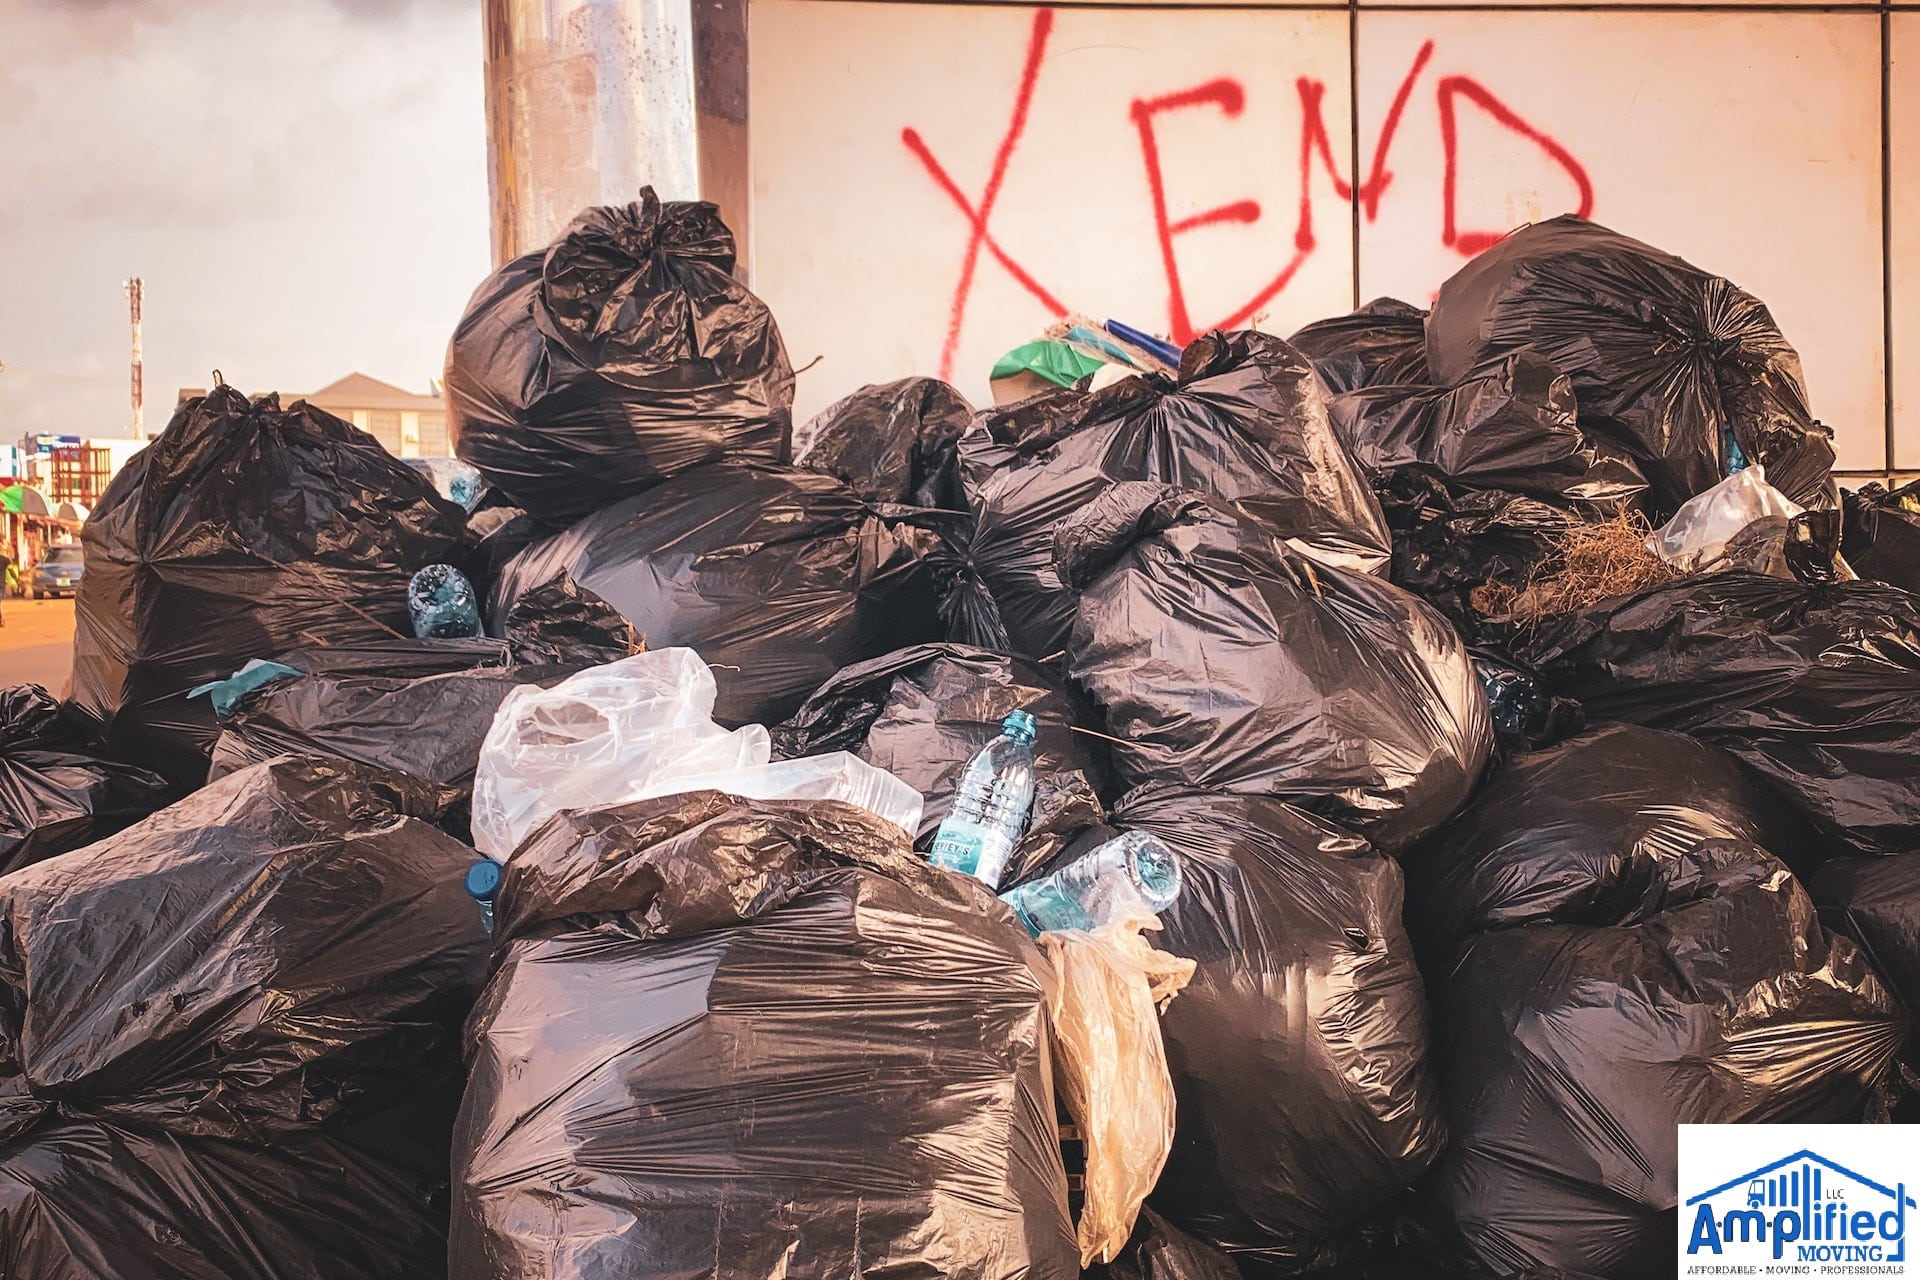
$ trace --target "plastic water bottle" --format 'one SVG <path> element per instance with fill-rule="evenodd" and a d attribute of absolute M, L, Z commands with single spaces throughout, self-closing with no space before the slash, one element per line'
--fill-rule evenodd
<path fill-rule="evenodd" d="M 421 639 L 475 637 L 484 633 L 475 590 L 463 574 L 448 564 L 433 564 L 425 567 L 413 576 L 408 587 L 408 602 L 416 637 Z"/>
<path fill-rule="evenodd" d="M 1118 919 L 1129 905 L 1136 902 L 1155 915 L 1170 905 L 1179 895 L 1183 883 L 1177 858 L 1159 839 L 1143 831 L 1130 831 L 1108 841 L 1060 870 L 1001 895 L 1035 937 L 1048 931 L 1089 930 Z"/>
<path fill-rule="evenodd" d="M 442 465 L 433 476 L 437 486 L 444 485 L 443 496 L 471 511 L 481 498 L 484 487 L 484 480 L 478 469 L 458 458 L 438 460 Z M 438 473 L 444 469 L 444 478 Z"/>
<path fill-rule="evenodd" d="M 502 864 L 482 857 L 469 867 L 464 881 L 466 892 L 479 904 L 483 925 L 490 936 L 494 928 L 494 902 L 502 877 Z"/>
<path fill-rule="evenodd" d="M 927 859 L 936 866 L 972 876 L 996 890 L 1012 850 L 1024 831 L 1034 797 L 1035 763 L 1032 748 L 1037 728 L 1031 713 L 1017 709 L 1004 718 L 1001 735 L 971 759 L 957 790 L 952 809 L 940 825 Z"/>

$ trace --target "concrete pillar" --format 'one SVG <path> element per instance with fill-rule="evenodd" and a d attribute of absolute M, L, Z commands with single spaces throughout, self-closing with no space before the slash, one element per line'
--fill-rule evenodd
<path fill-rule="evenodd" d="M 496 265 L 545 245 L 586 205 L 629 203 L 643 185 L 652 185 L 663 199 L 699 199 L 702 182 L 694 97 L 694 0 L 485 0 L 486 90 L 493 242 Z"/>

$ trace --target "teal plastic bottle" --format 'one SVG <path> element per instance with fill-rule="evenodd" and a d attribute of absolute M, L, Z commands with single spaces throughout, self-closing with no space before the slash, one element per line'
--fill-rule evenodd
<path fill-rule="evenodd" d="M 1177 857 L 1157 838 L 1143 831 L 1130 831 L 1108 841 L 1063 868 L 1002 894 L 1034 936 L 1051 931 L 1074 930 L 1088 931 L 1119 918 L 1126 905 L 1135 900 L 1156 915 L 1177 900 L 1183 883 Z"/>
<path fill-rule="evenodd" d="M 949 813 L 940 825 L 927 859 L 934 865 L 972 876 L 996 891 L 1013 848 L 1024 832 L 1035 793 L 1035 761 L 1032 748 L 1037 728 L 1031 713 L 1018 709 L 1004 718 L 1001 735 L 975 756 L 964 773 Z"/>

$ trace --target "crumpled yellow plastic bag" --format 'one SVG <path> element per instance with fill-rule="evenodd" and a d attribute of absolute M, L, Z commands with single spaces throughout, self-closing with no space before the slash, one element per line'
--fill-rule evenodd
<path fill-rule="evenodd" d="M 1060 978 L 1051 1003 L 1056 1076 L 1068 1113 L 1082 1131 L 1086 1156 L 1085 1199 L 1077 1230 L 1082 1265 L 1111 1260 L 1127 1242 L 1142 1203 L 1155 1184 L 1169 1154 L 1174 1134 L 1175 1098 L 1159 1023 L 1159 1012 L 1191 978 L 1196 963 L 1155 949 L 1142 934 L 1161 927 L 1151 914 L 1133 913 L 1090 932 L 1068 931 L 1042 933 L 1040 940 Z"/>

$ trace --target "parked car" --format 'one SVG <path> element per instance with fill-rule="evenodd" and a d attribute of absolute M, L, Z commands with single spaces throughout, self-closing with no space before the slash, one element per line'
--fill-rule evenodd
<path fill-rule="evenodd" d="M 33 569 L 33 593 L 41 598 L 75 596 L 84 575 L 83 548 L 76 544 L 48 548 L 44 556 Z"/>

